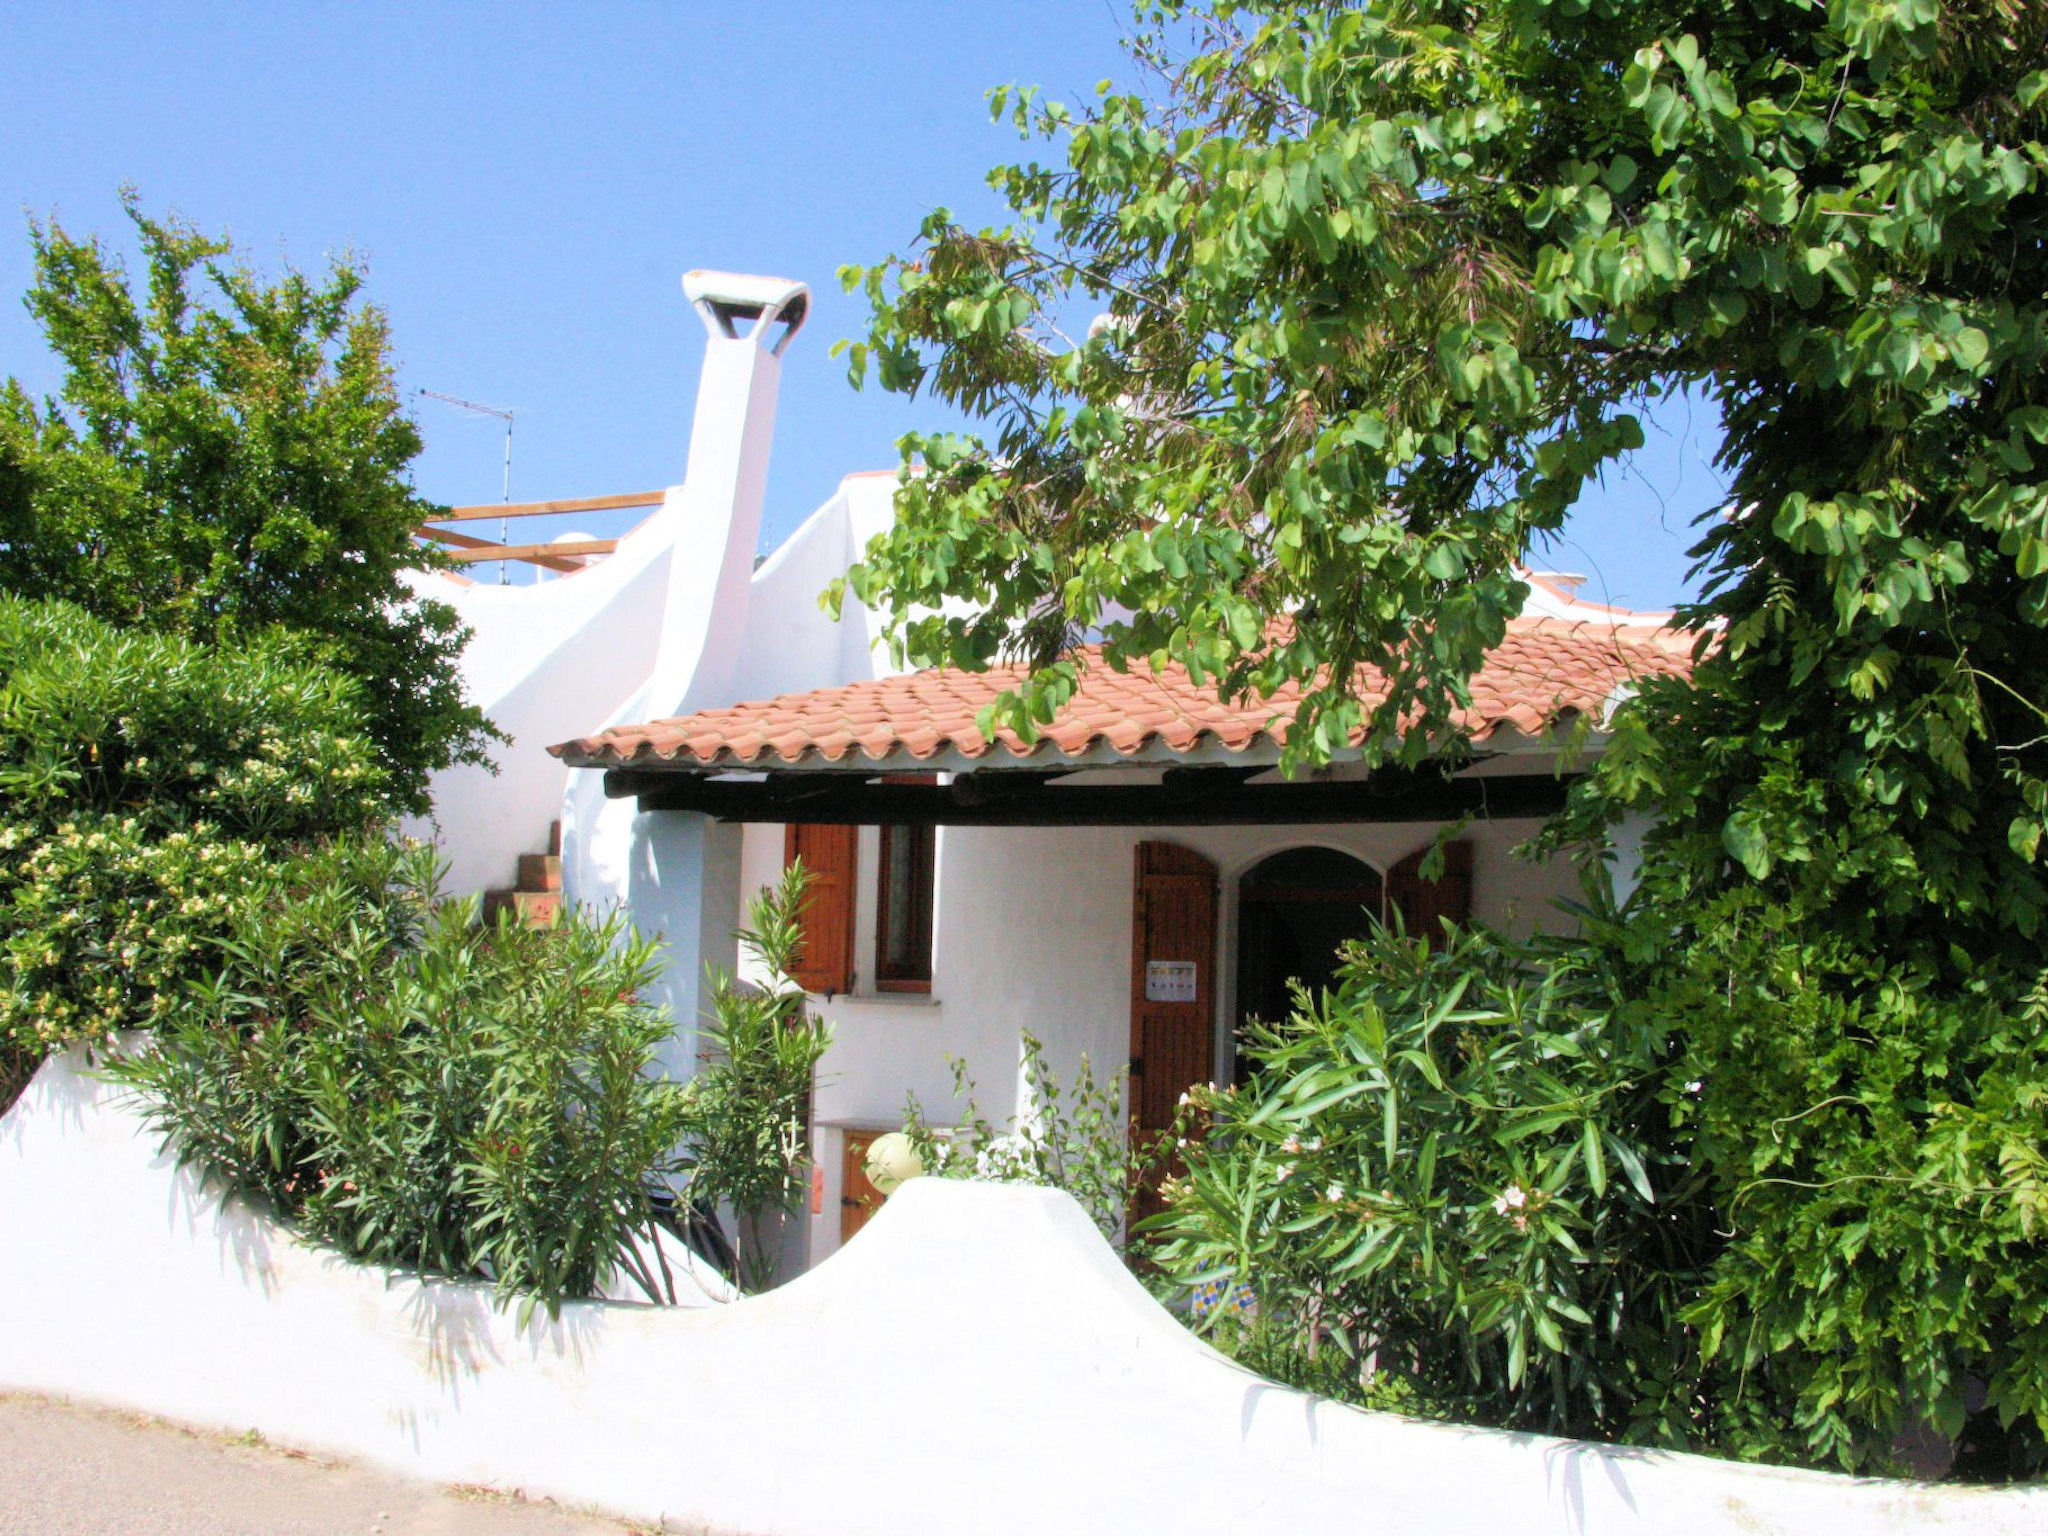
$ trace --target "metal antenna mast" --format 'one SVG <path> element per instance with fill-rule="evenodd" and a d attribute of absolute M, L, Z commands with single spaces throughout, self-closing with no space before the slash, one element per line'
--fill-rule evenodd
<path fill-rule="evenodd" d="M 502 501 L 508 504 L 512 458 L 512 442 L 515 412 L 511 409 L 494 407 L 429 389 L 419 388 L 417 394 L 444 402 L 469 412 L 502 420 L 505 425 Z M 501 518 L 499 544 L 509 544 L 509 520 Z M 500 585 L 509 583 L 508 563 L 500 562 Z"/>

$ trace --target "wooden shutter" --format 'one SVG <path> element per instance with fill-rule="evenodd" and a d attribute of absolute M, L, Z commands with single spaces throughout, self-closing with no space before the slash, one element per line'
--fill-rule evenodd
<path fill-rule="evenodd" d="M 1443 850 L 1443 869 L 1436 880 L 1423 879 L 1421 866 L 1433 845 L 1426 845 L 1402 859 L 1388 871 L 1384 882 L 1389 919 L 1398 912 L 1407 934 L 1440 943 L 1445 919 L 1462 926 L 1471 918 L 1473 881 L 1473 844 L 1467 839 L 1448 844 Z"/>
<path fill-rule="evenodd" d="M 792 978 L 807 992 L 830 994 L 850 993 L 854 980 L 854 916 L 858 827 L 847 825 L 788 824 L 785 837 L 785 867 L 799 859 L 811 876 L 802 917 L 803 939 Z"/>

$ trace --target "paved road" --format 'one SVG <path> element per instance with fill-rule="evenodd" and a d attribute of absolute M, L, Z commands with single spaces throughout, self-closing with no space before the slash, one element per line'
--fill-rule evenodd
<path fill-rule="evenodd" d="M 631 1536 L 638 1528 L 610 1519 L 481 1490 L 447 1489 L 347 1463 L 284 1452 L 252 1438 L 237 1440 L 130 1413 L 69 1404 L 33 1396 L 0 1394 L 0 1536 Z"/>

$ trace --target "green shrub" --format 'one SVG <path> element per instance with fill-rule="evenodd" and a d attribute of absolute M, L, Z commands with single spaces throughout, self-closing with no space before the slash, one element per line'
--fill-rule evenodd
<path fill-rule="evenodd" d="M 1951 971 L 1889 948 L 1873 951 L 1758 893 L 1737 893 L 1701 909 L 1698 928 L 1672 947 L 1651 1002 L 1670 1022 L 1683 1051 L 1674 1069 L 1701 1087 L 1686 1103 L 1730 1238 L 1689 1316 L 1722 1370 L 1744 1385 L 1725 1433 L 1735 1451 L 1863 1469 L 1898 1470 L 1897 1435 L 1924 1426 L 1954 1445 L 1958 1473 L 1980 1477 L 2038 1476 L 2048 1457 L 2048 976 L 2037 957 L 2019 965 L 1958 961 Z"/>
<path fill-rule="evenodd" d="M 619 919 L 589 923 L 570 913 L 553 932 L 475 925 L 473 902 L 436 903 L 430 852 L 371 839 L 345 839 L 265 877 L 258 897 L 243 908 L 219 978 L 188 989 L 183 1006 L 168 1011 L 154 1048 L 111 1063 L 110 1074 L 140 1094 L 147 1117 L 180 1158 L 267 1200 L 309 1235 L 361 1260 L 435 1275 L 488 1277 L 527 1308 L 594 1294 L 615 1265 L 624 1265 L 653 1299 L 665 1298 L 668 1286 L 634 1257 L 634 1239 L 651 1236 L 650 1187 L 668 1174 L 683 1122 L 681 1090 L 647 1075 L 670 1022 L 637 996 L 654 975 L 653 944 L 626 934 Z"/>
<path fill-rule="evenodd" d="M 274 635 L 218 647 L 109 626 L 62 602 L 30 602 L 0 593 L 0 1049 L 34 1063 L 53 1045 L 162 1024 L 185 984 L 217 972 L 238 912 L 283 850 L 369 825 L 385 811 L 386 777 L 371 755 L 356 685 L 305 658 L 301 643 Z"/>
<path fill-rule="evenodd" d="M 815 1068 L 829 1043 L 829 1028 L 808 1010 L 806 995 L 789 978 L 801 941 L 800 918 L 809 875 L 798 861 L 791 863 L 778 886 L 756 894 L 737 938 L 766 979 L 766 986 L 750 986 L 717 971 L 710 975 L 711 1010 L 703 1031 L 703 1064 L 681 1091 L 683 1132 L 688 1151 L 687 1197 L 706 1214 L 729 1208 L 737 1218 L 737 1281 L 750 1292 L 772 1286 L 778 1265 L 780 1220 L 800 1209 L 809 1155 L 810 1102 Z"/>
<path fill-rule="evenodd" d="M 951 1058 L 956 1097 L 966 1105 L 958 1126 L 935 1130 L 914 1093 L 906 1099 L 904 1126 L 929 1174 L 940 1177 L 1059 1188 L 1074 1196 L 1109 1242 L 1121 1250 L 1136 1180 L 1149 1160 L 1130 1144 L 1123 1104 L 1127 1073 L 1122 1068 L 1100 1083 L 1085 1053 L 1072 1082 L 1063 1088 L 1044 1058 L 1043 1044 L 1028 1031 L 1021 1033 L 1023 1108 L 999 1129 L 981 1113 L 963 1060 Z"/>
<path fill-rule="evenodd" d="M 1599 948 L 1572 941 L 1516 942 L 1475 927 L 1434 946 L 1381 931 L 1349 947 L 1332 992 L 1298 999 L 1292 1019 L 1253 1031 L 1246 1045 L 1255 1070 L 1243 1089 L 1194 1089 L 1185 1126 L 1185 1173 L 1167 1182 L 1168 1211 L 1148 1224 L 1157 1265 L 1182 1284 L 1219 1276 L 1253 1287 L 1257 1314 L 1247 1330 L 1227 1307 L 1210 1318 L 1220 1344 L 1244 1348 L 1280 1376 L 1352 1397 L 1496 1425 L 1683 1443 L 1696 1435 L 1697 1340 L 1678 1319 L 1710 1244 L 1684 1155 L 1665 1132 L 1663 1040 L 1620 1008 L 1624 979 L 1601 966 Z"/>
<path fill-rule="evenodd" d="M 31 1059 L 26 1051 L 10 1041 L 0 1039 L 0 1115 L 4 1115 L 27 1085 L 37 1063 Z"/>

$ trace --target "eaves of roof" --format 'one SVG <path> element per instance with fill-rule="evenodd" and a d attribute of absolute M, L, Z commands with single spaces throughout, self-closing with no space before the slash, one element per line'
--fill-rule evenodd
<path fill-rule="evenodd" d="M 1073 768 L 1134 763 L 1275 762 L 1299 692 L 1290 688 L 1263 702 L 1228 704 L 1181 669 L 1114 671 L 1092 648 L 1080 654 L 1081 680 L 1077 693 L 1032 743 L 1005 729 L 985 738 L 976 720 L 982 709 L 1028 675 L 1021 666 L 1001 666 L 980 673 L 935 669 L 851 683 L 615 728 L 549 748 L 569 766 L 679 771 L 821 769 L 952 771 L 993 767 Z M 1470 703 L 1454 721 L 1467 735 L 1499 752 L 1545 741 L 1555 729 L 1585 715 L 1599 723 L 1618 693 L 1645 677 L 1688 673 L 1696 635 L 1648 625 L 1526 616 L 1509 621 L 1508 633 L 1469 682 Z M 1363 703 L 1374 704 L 1377 680 L 1368 674 L 1359 691 Z"/>

